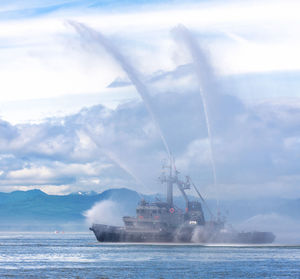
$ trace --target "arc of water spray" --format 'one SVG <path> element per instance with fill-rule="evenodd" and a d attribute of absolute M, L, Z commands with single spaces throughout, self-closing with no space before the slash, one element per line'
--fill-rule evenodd
<path fill-rule="evenodd" d="M 135 175 L 133 171 L 129 168 L 114 154 L 101 146 L 98 143 L 91 134 L 92 133 L 88 133 L 87 129 L 84 129 L 85 133 L 91 140 L 104 154 L 106 156 L 113 162 L 117 165 L 133 178 L 138 184 L 144 186 L 144 188 L 146 188 L 145 184 Z M 139 192 L 137 192 L 140 198 L 143 198 Z"/>
<path fill-rule="evenodd" d="M 142 99 L 156 127 L 158 131 L 169 158 L 171 159 L 171 155 L 170 150 L 157 118 L 154 113 L 151 104 L 150 95 L 147 87 L 142 80 L 138 72 L 126 59 L 118 50 L 104 35 L 97 31 L 81 23 L 73 21 L 68 21 L 69 25 L 71 25 L 78 33 L 82 38 L 95 42 L 101 45 L 106 51 L 112 55 L 115 60 L 119 63 L 122 68 L 126 73 Z"/>
<path fill-rule="evenodd" d="M 215 189 L 218 191 L 217 180 L 215 159 L 213 149 L 212 137 L 212 133 L 209 119 L 209 115 L 207 103 L 205 93 L 207 94 L 209 90 L 209 86 L 208 84 L 212 79 L 212 75 L 211 70 L 208 63 L 205 55 L 198 45 L 196 41 L 192 35 L 186 27 L 182 25 L 180 25 L 175 28 L 172 31 L 176 38 L 178 37 L 184 44 L 190 53 L 192 57 L 198 80 L 200 88 L 200 92 L 203 104 L 208 137 L 209 143 L 210 159 L 212 168 L 214 184 Z M 219 214 L 219 194 L 217 197 L 217 210 Z"/>

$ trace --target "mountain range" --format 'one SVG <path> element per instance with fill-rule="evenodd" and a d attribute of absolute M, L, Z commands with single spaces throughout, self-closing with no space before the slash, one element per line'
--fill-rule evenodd
<path fill-rule="evenodd" d="M 164 196 L 154 195 L 142 195 L 132 190 L 124 188 L 118 189 L 110 189 L 101 193 L 91 192 L 80 192 L 67 195 L 48 195 L 40 190 L 16 191 L 9 193 L 0 193 L 0 231 L 50 231 L 54 230 L 79 231 L 87 231 L 89 225 L 86 220 L 85 213 L 95 205 L 105 201 L 112 201 L 119 208 L 122 215 L 135 215 L 135 209 L 141 197 L 149 201 L 153 201 L 157 198 L 164 199 Z M 234 224 L 240 223 L 259 215 L 277 214 L 298 221 L 300 220 L 300 199 L 270 199 L 250 200 L 241 200 L 221 201 L 221 212 L 226 215 L 227 220 Z M 184 208 L 184 200 L 180 197 L 174 197 L 174 202 L 180 207 Z M 216 207 L 216 202 L 208 199 L 207 204 L 213 211 Z"/>

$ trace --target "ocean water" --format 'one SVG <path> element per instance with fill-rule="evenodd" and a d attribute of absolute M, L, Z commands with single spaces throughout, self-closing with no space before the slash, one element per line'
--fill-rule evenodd
<path fill-rule="evenodd" d="M 116 244 L 102 244 L 97 242 L 92 233 L 87 234 L 77 233 L 53 234 L 41 233 L 0 233 L 0 278 L 99 278 L 158 278 L 181 278 L 260 278 L 270 278 L 274 279 L 283 278 L 300 278 L 300 246 L 204 246 L 198 245 Z"/>

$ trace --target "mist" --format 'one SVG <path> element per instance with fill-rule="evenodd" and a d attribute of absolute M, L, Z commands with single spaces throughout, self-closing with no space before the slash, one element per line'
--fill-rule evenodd
<path fill-rule="evenodd" d="M 276 236 L 275 243 L 284 244 L 300 244 L 300 225 L 299 220 L 291 218 L 291 217 L 276 213 L 271 213 L 269 214 L 260 214 L 253 216 L 237 225 L 235 227 L 240 230 L 245 231 L 272 231 Z"/>
<path fill-rule="evenodd" d="M 88 210 L 83 213 L 83 216 L 85 216 L 87 224 L 90 226 L 94 223 L 96 223 L 108 225 L 114 225 L 118 226 L 123 224 L 122 220 L 123 214 L 122 210 L 121 209 L 118 205 L 118 204 L 110 200 L 105 200 L 94 204 L 92 208 Z"/>

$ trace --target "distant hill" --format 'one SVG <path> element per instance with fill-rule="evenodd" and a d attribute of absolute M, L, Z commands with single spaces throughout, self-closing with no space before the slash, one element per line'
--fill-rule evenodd
<path fill-rule="evenodd" d="M 87 230 L 86 226 L 82 227 L 85 219 L 83 213 L 92 207 L 96 202 L 100 202 L 106 200 L 110 200 L 120 204 L 126 214 L 134 213 L 135 208 L 140 198 L 137 192 L 127 189 L 110 189 L 99 194 L 95 193 L 87 193 L 81 192 L 62 196 L 60 195 L 48 195 L 40 190 L 16 191 L 9 193 L 0 193 L 0 230 L 47 230 L 56 230 L 64 227 L 66 229 Z"/>
<path fill-rule="evenodd" d="M 88 225 L 85 221 L 84 212 L 92 208 L 96 203 L 109 200 L 115 202 L 123 215 L 135 215 L 135 208 L 141 197 L 137 192 L 124 188 L 119 189 L 109 189 L 99 194 L 94 192 L 80 192 L 62 196 L 58 195 L 49 195 L 39 190 L 20 191 L 16 191 L 9 193 L 0 193 L 0 231 L 7 231 L 11 230 L 18 231 L 48 231 L 54 230 L 87 231 Z M 263 199 L 257 200 L 221 201 L 221 212 L 226 215 L 230 223 L 237 223 L 260 214 L 280 214 L 296 220 L 300 220 L 300 199 L 289 200 L 285 199 Z M 174 201 L 180 207 L 184 208 L 184 203 L 183 199 L 175 196 Z M 157 195 L 142 196 L 149 201 L 153 201 Z M 216 209 L 216 203 L 212 201 L 207 202 L 212 209 Z M 161 200 L 165 198 L 160 196 Z"/>

